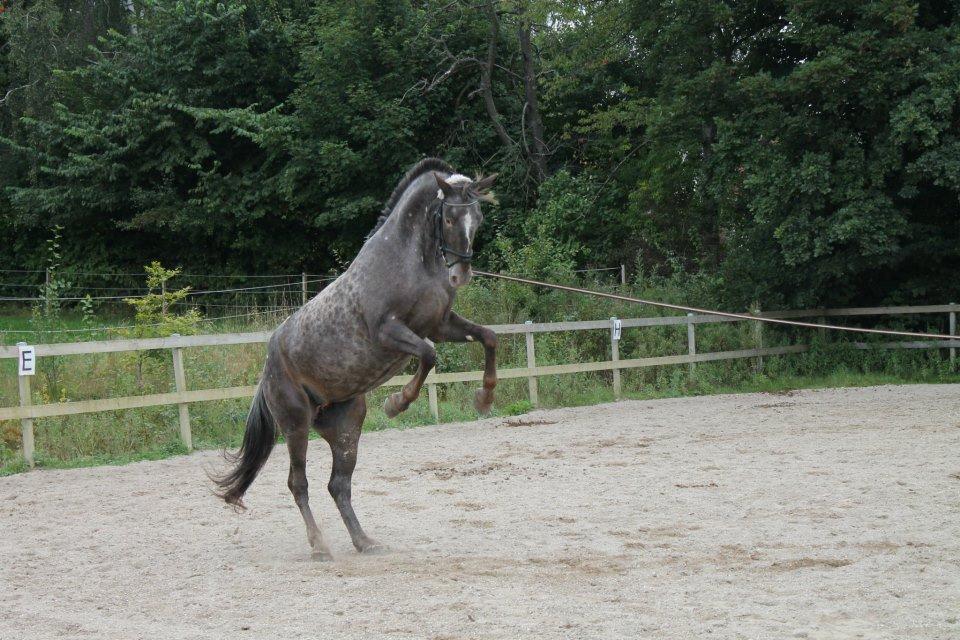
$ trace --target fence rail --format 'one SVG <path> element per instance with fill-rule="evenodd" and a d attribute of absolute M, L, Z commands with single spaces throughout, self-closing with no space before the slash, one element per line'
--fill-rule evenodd
<path fill-rule="evenodd" d="M 621 396 L 620 371 L 626 369 L 671 365 L 688 364 L 691 370 L 700 362 L 753 358 L 761 368 L 763 357 L 805 352 L 810 347 L 803 344 L 763 347 L 762 323 L 754 323 L 753 348 L 718 352 L 697 353 L 695 328 L 697 324 L 745 321 L 721 316 L 688 314 L 684 316 L 671 316 L 619 319 L 621 329 L 648 327 L 686 325 L 688 352 L 684 354 L 628 359 L 619 358 L 619 337 L 613 329 L 615 318 L 606 320 L 490 325 L 500 335 L 525 334 L 527 367 L 498 370 L 500 379 L 527 378 L 531 403 L 539 403 L 537 378 L 541 376 L 603 371 L 612 371 L 615 397 Z M 36 358 L 150 350 L 171 350 L 176 392 L 33 405 L 29 376 L 19 376 L 19 407 L 0 407 L 0 420 L 21 420 L 24 459 L 33 466 L 33 420 L 44 418 L 156 406 L 178 405 L 180 435 L 187 449 L 193 447 L 188 406 L 192 403 L 252 397 L 256 386 L 188 390 L 182 355 L 184 348 L 263 343 L 269 341 L 272 331 L 245 333 L 185 336 L 160 338 L 43 344 L 34 346 Z M 534 335 L 541 333 L 606 329 L 610 334 L 610 360 L 537 366 Z M 923 314 L 948 313 L 949 336 L 956 335 L 956 315 L 960 305 L 946 305 L 800 310 L 754 313 L 756 317 L 780 318 Z M 483 380 L 483 371 L 432 373 L 426 379 L 430 409 L 436 421 L 440 419 L 436 385 Z M 854 348 L 901 348 L 916 349 L 947 348 L 953 361 L 960 340 L 854 343 Z M 19 346 L 0 346 L 0 359 L 19 358 Z M 404 375 L 389 379 L 384 386 L 401 386 L 412 376 Z"/>

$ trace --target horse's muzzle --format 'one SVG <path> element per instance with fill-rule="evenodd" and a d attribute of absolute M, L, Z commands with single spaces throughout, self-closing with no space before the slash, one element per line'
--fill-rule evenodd
<path fill-rule="evenodd" d="M 472 281 L 473 274 L 469 264 L 460 262 L 449 268 L 448 273 L 449 281 L 452 287 L 459 288 L 468 284 Z"/>

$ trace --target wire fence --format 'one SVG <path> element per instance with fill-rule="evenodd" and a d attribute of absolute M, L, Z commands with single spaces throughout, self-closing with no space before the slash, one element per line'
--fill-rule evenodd
<path fill-rule="evenodd" d="M 98 304 L 122 304 L 125 300 L 142 298 L 151 294 L 145 283 L 146 273 L 115 271 L 74 271 L 68 268 L 55 271 L 40 269 L 0 269 L 0 303 L 45 304 L 52 299 L 59 303 L 71 303 L 92 302 Z M 302 303 L 304 288 L 310 297 L 335 279 L 337 275 L 297 274 L 224 274 L 180 273 L 169 282 L 172 289 L 192 288 L 187 297 L 214 296 L 229 298 L 281 295 L 285 292 L 299 290 Z M 606 278 L 608 273 L 619 272 L 619 284 L 626 284 L 626 266 L 577 268 L 573 273 L 585 275 L 598 274 Z M 213 282 L 232 281 L 236 282 L 238 287 L 210 286 Z M 268 284 L 253 285 L 254 282 L 273 281 Z M 51 288 L 51 277 L 58 284 Z M 49 295 L 55 288 L 56 296 Z M 203 306 L 214 306 L 211 302 Z M 224 306 L 220 301 L 217 306 Z"/>
<path fill-rule="evenodd" d="M 54 274 L 55 279 L 51 285 L 51 272 L 44 270 L 1 269 L 0 303 L 19 304 L 94 304 L 98 305 L 123 304 L 127 301 L 144 298 L 154 293 L 148 287 L 109 281 L 116 278 L 133 278 L 144 279 L 146 275 L 120 272 L 71 272 L 67 270 Z M 290 274 L 178 274 L 170 283 L 170 290 L 192 289 L 186 294 L 186 305 L 192 307 L 216 306 L 221 308 L 241 306 L 264 307 L 288 306 L 295 298 L 302 303 L 336 278 L 336 275 Z M 236 280 L 238 286 L 209 286 L 206 281 Z M 11 274 L 34 274 L 42 276 L 31 283 Z M 100 279 L 94 282 L 75 283 L 78 275 Z M 251 284 L 266 280 L 275 280 L 267 284 Z M 194 300 L 202 297 L 209 299 L 201 301 Z"/>
<path fill-rule="evenodd" d="M 145 283 L 146 274 L 121 271 L 77 271 L 64 268 L 56 271 L 41 269 L 0 269 L 0 305 L 19 307 L 43 308 L 53 304 L 75 315 L 84 308 L 94 311 L 100 322 L 92 316 L 88 322 L 96 326 L 52 326 L 44 322 L 31 323 L 35 328 L 0 328 L 0 333 L 26 339 L 44 339 L 58 335 L 77 337 L 114 334 L 137 328 L 155 327 L 164 324 L 133 324 L 128 301 L 142 299 L 153 294 Z M 279 316 L 293 311 L 335 279 L 337 275 L 297 274 L 217 274 L 179 273 L 170 281 L 167 292 L 191 287 L 184 298 L 171 307 L 173 314 L 196 310 L 204 317 L 199 321 L 208 325 L 242 319 L 248 322 L 275 321 Z M 606 274 L 618 272 L 622 281 L 625 271 L 622 266 L 583 268 L 575 271 L 578 275 L 587 276 L 594 273 L 606 278 Z M 239 286 L 209 286 L 234 281 Z M 104 321 L 112 316 L 117 316 L 115 325 Z M 139 287 L 131 280 L 137 280 L 142 283 Z"/>
<path fill-rule="evenodd" d="M 0 329 L 0 335 L 8 334 L 17 335 L 33 335 L 39 337 L 63 334 L 91 334 L 115 332 L 132 329 L 151 328 L 162 326 L 166 323 L 131 324 L 123 324 L 89 327 L 54 329 Z M 198 323 L 210 323 L 243 318 L 247 320 L 260 318 L 265 321 L 273 320 L 275 316 L 296 310 L 299 306 L 276 306 L 242 313 L 200 318 Z"/>
<path fill-rule="evenodd" d="M 208 274 L 181 273 L 180 276 L 189 277 L 220 279 L 249 279 L 272 278 L 300 278 L 303 273 L 291 274 Z M 142 272 L 97 272 L 77 271 L 65 269 L 62 271 L 72 276 L 78 275 L 83 276 L 110 277 L 133 277 L 142 278 L 145 274 Z M 37 274 L 45 274 L 50 270 L 44 269 L 23 270 L 13 269 L 0 269 L 0 273 Z"/>
<path fill-rule="evenodd" d="M 74 271 L 64 268 L 55 272 L 38 269 L 0 269 L 0 305 L 15 310 L 32 309 L 34 316 L 27 326 L 0 327 L 0 334 L 27 340 L 48 340 L 60 335 L 71 340 L 112 336 L 134 329 L 161 326 L 165 323 L 132 323 L 132 308 L 126 301 L 140 300 L 165 290 L 151 290 L 145 285 L 146 274 L 120 271 Z M 220 326 L 220 330 L 238 324 L 275 323 L 280 316 L 291 313 L 335 279 L 336 275 L 306 274 L 221 274 L 181 273 L 170 280 L 166 288 L 167 293 L 190 287 L 183 299 L 170 306 L 170 313 L 184 313 L 194 310 L 201 314 L 200 322 L 206 327 Z M 68 315 L 50 315 L 51 307 Z"/>

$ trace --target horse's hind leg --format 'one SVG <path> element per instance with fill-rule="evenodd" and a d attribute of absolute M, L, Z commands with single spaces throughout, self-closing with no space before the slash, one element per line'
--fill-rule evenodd
<path fill-rule="evenodd" d="M 338 508 L 356 549 L 362 553 L 381 549 L 380 545 L 366 535 L 359 522 L 352 506 L 351 497 L 352 475 L 357 462 L 358 444 L 366 411 L 366 401 L 363 395 L 351 400 L 333 405 L 319 413 L 315 422 L 315 427 L 330 446 L 333 458 L 331 475 L 328 489 Z"/>
<path fill-rule="evenodd" d="M 292 382 L 285 381 L 278 385 L 272 385 L 277 393 L 277 400 L 270 403 L 273 414 L 284 435 L 288 447 L 290 463 L 288 479 L 288 485 L 306 526 L 308 540 L 315 559 L 331 559 L 331 555 L 309 506 L 308 485 L 306 474 L 306 459 L 309 432 L 313 408 L 302 389 L 295 387 Z"/>
<path fill-rule="evenodd" d="M 312 554 L 315 559 L 328 560 L 332 558 L 330 552 L 323 539 L 322 533 L 316 522 L 309 505 L 308 490 L 308 482 L 306 476 L 306 456 L 308 441 L 307 429 L 302 429 L 285 437 L 290 455 L 290 466 L 288 480 L 288 486 L 299 509 L 306 526 L 308 540 L 312 550 Z"/>

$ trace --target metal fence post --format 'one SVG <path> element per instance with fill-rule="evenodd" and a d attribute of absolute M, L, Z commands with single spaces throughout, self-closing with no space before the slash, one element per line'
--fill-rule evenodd
<path fill-rule="evenodd" d="M 753 327 L 754 341 L 756 349 L 763 349 L 763 322 L 756 321 Z M 764 363 L 762 355 L 758 355 L 757 358 L 755 368 L 755 372 L 758 373 L 762 372 Z M 750 312 L 754 315 L 760 315 L 761 312 L 759 302 L 755 302 Z"/>
<path fill-rule="evenodd" d="M 619 339 L 620 337 L 617 333 L 617 317 L 610 317 L 611 325 L 610 329 L 611 347 L 611 358 L 613 362 L 618 362 L 620 358 L 619 355 Z M 612 369 L 613 375 L 613 383 L 614 397 L 619 400 L 622 394 L 621 376 L 621 372 L 619 368 Z"/>
<path fill-rule="evenodd" d="M 956 311 L 952 310 L 949 313 L 949 335 L 953 336 L 956 335 Z M 949 359 L 952 365 L 954 361 L 956 356 L 956 347 L 951 346 L 949 350 Z M 948 303 L 953 307 L 955 303 Z"/>
<path fill-rule="evenodd" d="M 25 418 L 21 420 L 22 452 L 25 461 L 30 467 L 34 467 L 35 463 L 34 457 L 35 445 L 33 425 L 33 419 Z M 32 397 L 30 380 L 30 376 L 18 375 L 19 397 L 19 402 L 21 407 L 32 406 Z M 26 342 L 20 342 L 17 346 L 26 346 Z"/>
<path fill-rule="evenodd" d="M 441 423 L 440 422 L 439 409 L 437 389 L 437 385 L 434 383 L 428 383 L 428 397 L 430 410 L 437 424 Z"/>
<path fill-rule="evenodd" d="M 188 404 L 181 402 L 178 406 L 180 436 L 182 441 L 188 451 L 192 451 L 192 436 Z M 183 394 L 186 390 L 185 374 L 183 362 L 182 348 L 178 347 L 173 347 L 172 352 L 176 391 Z M 175 338 L 180 337 L 178 333 L 171 336 Z"/>
<path fill-rule="evenodd" d="M 307 303 L 308 296 L 307 281 L 307 276 L 306 272 L 302 272 L 301 276 L 302 302 L 303 306 Z"/>
<path fill-rule="evenodd" d="M 50 314 L 51 271 L 48 266 L 45 270 L 44 304 L 46 314 Z"/>
<path fill-rule="evenodd" d="M 689 312 L 687 315 L 687 330 L 688 354 L 692 356 L 696 354 L 695 325 L 692 321 L 694 314 Z M 689 371 L 692 376 L 695 372 L 696 362 L 689 362 Z"/>
<path fill-rule="evenodd" d="M 525 332 L 527 364 L 527 369 L 532 369 L 536 367 L 535 347 L 534 344 L 533 333 L 528 327 Z M 535 375 L 530 375 L 528 378 L 528 387 L 530 400 L 531 404 L 535 407 L 539 406 L 538 385 L 537 379 Z M 532 320 L 527 320 L 524 325 L 532 325 Z"/>

